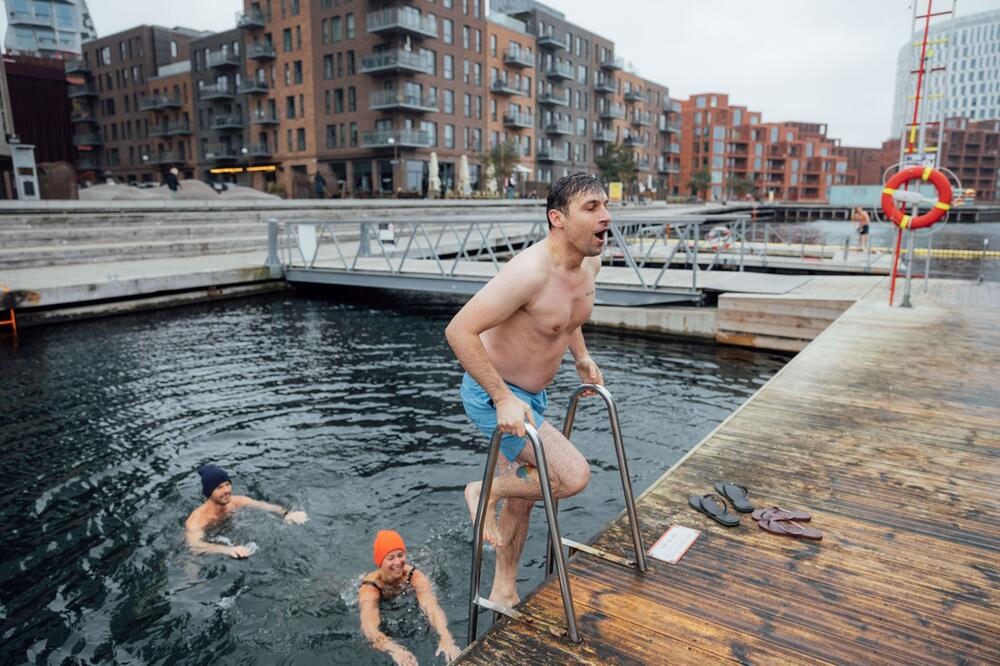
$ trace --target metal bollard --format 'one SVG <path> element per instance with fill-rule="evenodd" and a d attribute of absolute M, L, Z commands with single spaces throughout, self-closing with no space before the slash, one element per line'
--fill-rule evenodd
<path fill-rule="evenodd" d="M 980 265 L 978 278 L 977 282 L 981 284 L 985 278 L 985 266 L 989 242 L 989 238 L 983 238 L 983 246 Z"/>
<path fill-rule="evenodd" d="M 271 217 L 268 221 L 268 254 L 266 259 L 265 266 L 269 268 L 271 278 L 276 279 L 283 277 L 283 266 L 278 254 L 278 220 Z"/>

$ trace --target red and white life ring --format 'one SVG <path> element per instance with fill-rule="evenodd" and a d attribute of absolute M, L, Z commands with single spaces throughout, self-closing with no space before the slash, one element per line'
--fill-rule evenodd
<path fill-rule="evenodd" d="M 888 219 L 901 228 L 917 229 L 931 226 L 942 219 L 951 208 L 953 192 L 947 177 L 941 172 L 930 167 L 913 166 L 897 172 L 884 186 L 882 196 L 882 209 Z M 893 196 L 902 185 L 912 180 L 919 180 L 925 182 L 931 182 L 937 190 L 938 201 L 925 213 L 914 218 L 903 213 L 896 205 Z"/>
<path fill-rule="evenodd" d="M 712 250 L 724 249 L 728 249 L 732 247 L 732 232 L 729 228 L 722 226 L 716 226 L 710 230 L 705 238 Z"/>

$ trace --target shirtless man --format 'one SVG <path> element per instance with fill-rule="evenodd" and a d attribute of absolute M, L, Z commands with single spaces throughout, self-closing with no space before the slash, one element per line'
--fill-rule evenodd
<path fill-rule="evenodd" d="M 858 232 L 860 236 L 860 244 L 863 252 L 867 252 L 868 248 L 869 233 L 870 227 L 870 217 L 866 211 L 860 206 L 856 206 L 852 215 L 852 219 L 858 226 Z"/>
<path fill-rule="evenodd" d="M 229 475 L 221 468 L 211 463 L 197 470 L 201 477 L 203 494 L 206 498 L 205 502 L 191 513 L 185 524 L 185 534 L 187 542 L 193 552 L 197 554 L 220 554 L 227 555 L 235 559 L 245 559 L 253 553 L 247 546 L 229 546 L 211 543 L 204 540 L 205 530 L 217 524 L 242 507 L 252 507 L 282 515 L 286 523 L 295 524 L 303 524 L 309 519 L 304 511 L 290 511 L 280 506 L 260 501 L 244 496 L 236 496 L 232 494 L 232 485 Z"/>
<path fill-rule="evenodd" d="M 513 257 L 455 316 L 445 331 L 449 343 L 466 372 L 460 392 L 467 415 L 488 438 L 497 426 L 506 434 L 501 441 L 501 452 L 508 462 L 494 481 L 484 520 L 485 537 L 497 550 L 496 572 L 490 600 L 510 606 L 517 604 L 516 576 L 533 502 L 542 499 L 533 448 L 526 445 L 524 420 L 536 425 L 545 452 L 554 499 L 572 496 L 586 488 L 590 473 L 589 464 L 579 451 L 543 416 L 547 401 L 545 389 L 555 376 L 568 347 L 582 382 L 603 385 L 602 373 L 588 352 L 580 326 L 591 316 L 595 292 L 595 280 L 611 223 L 607 195 L 598 179 L 578 173 L 555 181 L 547 200 L 548 237 Z M 465 498 L 474 521 L 482 483 L 473 481 L 465 488 Z M 503 508 L 497 521 L 497 503 L 503 499 Z"/>

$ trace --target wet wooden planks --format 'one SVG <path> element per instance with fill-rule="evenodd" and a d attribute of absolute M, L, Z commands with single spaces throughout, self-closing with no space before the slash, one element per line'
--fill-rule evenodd
<path fill-rule="evenodd" d="M 1000 663 L 1000 404 L 996 391 L 1000 354 L 997 350 L 1000 309 L 966 305 L 990 300 L 963 287 L 921 293 L 913 310 L 889 309 L 881 287 L 850 308 L 685 459 L 650 488 L 638 502 L 645 542 L 649 545 L 673 523 L 702 529 L 702 535 L 678 566 L 658 563 L 644 576 L 586 556 L 572 557 L 570 571 L 583 644 L 574 645 L 504 620 L 462 656 L 462 663 L 492 664 L 583 663 L 910 663 L 949 664 Z M 765 534 L 746 516 L 740 528 L 726 529 L 687 508 L 688 494 L 708 492 L 718 478 L 748 484 L 758 505 L 777 504 L 809 510 L 826 536 L 820 544 Z M 548 580 L 523 602 L 526 611 L 561 623 L 561 604 L 556 580 Z M 619 553 L 630 540 L 621 518 L 596 538 L 598 546 Z"/>

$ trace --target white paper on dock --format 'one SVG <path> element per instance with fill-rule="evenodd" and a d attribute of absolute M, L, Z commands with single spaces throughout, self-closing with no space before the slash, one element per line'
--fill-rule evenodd
<path fill-rule="evenodd" d="M 652 557 L 671 564 L 676 564 L 700 535 L 700 531 L 680 525 L 672 525 L 649 550 L 647 554 Z"/>

